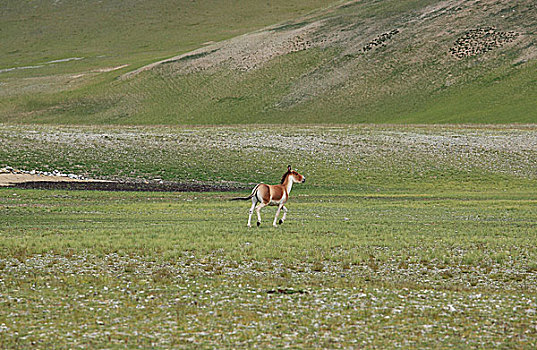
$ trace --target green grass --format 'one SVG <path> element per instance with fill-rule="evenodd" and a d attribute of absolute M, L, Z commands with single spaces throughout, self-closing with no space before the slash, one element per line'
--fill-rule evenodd
<path fill-rule="evenodd" d="M 0 165 L 29 170 L 69 172 L 109 180 L 227 183 L 248 188 L 259 182 L 277 183 L 289 163 L 307 177 L 307 182 L 292 188 L 287 222 L 273 229 L 274 208 L 264 208 L 260 228 L 246 228 L 249 203 L 227 201 L 248 192 L 210 193 L 99 192 L 0 188 L 0 348 L 251 348 L 255 347 L 332 348 L 535 348 L 537 344 L 537 284 L 536 127 L 511 123 L 536 123 L 535 6 L 531 1 L 460 4 L 460 9 L 442 9 L 440 3 L 427 0 L 344 2 L 320 1 L 160 1 L 7 1 L 0 4 L 0 69 L 33 66 L 43 67 L 0 71 Z M 120 76 L 144 65 L 273 25 L 272 34 L 283 35 L 323 20 L 309 35 L 313 48 L 274 56 L 250 70 L 241 70 L 228 63 L 190 72 L 184 68 L 225 49 L 191 55 L 123 80 Z M 517 41 L 479 56 L 457 60 L 447 54 L 455 39 L 478 25 L 522 33 Z M 401 30 L 384 46 L 365 53 L 360 49 L 377 36 L 396 28 Z M 350 125 L 360 123 L 482 123 L 488 126 L 430 126 Z M 203 125 L 207 127 L 158 127 L 150 125 Z M 98 70 L 129 65 L 106 73 Z M 50 62 L 77 57 L 81 60 Z M 239 56 L 253 53 L 243 48 Z"/>
<path fill-rule="evenodd" d="M 408 123 L 428 121 L 436 123 L 463 123 L 468 120 L 472 120 L 477 123 L 508 123 L 512 122 L 523 123 L 536 123 L 537 94 L 536 85 L 537 80 L 533 73 L 537 65 L 534 64 L 520 68 L 509 68 L 505 70 L 499 70 L 488 72 L 483 79 L 472 84 L 447 91 L 438 95 L 426 102 L 420 110 L 402 118 L 403 121 Z"/>
<path fill-rule="evenodd" d="M 289 221 L 276 230 L 271 225 L 275 209 L 267 208 L 262 211 L 263 225 L 258 229 L 246 229 L 248 203 L 227 201 L 239 193 L 125 193 L 2 189 L 3 226 L 5 234 L 2 244 L 3 254 L 19 249 L 29 254 L 41 254 L 52 251 L 59 253 L 72 249 L 78 252 L 89 251 L 100 256 L 111 253 L 127 254 L 142 249 L 141 255 L 163 254 L 168 259 L 188 251 L 206 255 L 216 252 L 233 260 L 247 260 L 282 259 L 292 264 L 307 262 L 314 263 L 318 257 L 334 262 L 354 259 L 358 263 L 368 260 L 372 253 L 381 261 L 389 260 L 393 251 L 415 251 L 417 260 L 440 260 L 450 265 L 460 264 L 465 256 L 452 251 L 455 247 L 476 248 L 472 252 L 476 264 L 490 262 L 492 252 L 505 252 L 518 263 L 530 263 L 534 258 L 535 250 L 531 243 L 535 238 L 532 232 L 535 227 L 534 193 L 508 193 L 489 192 L 482 194 L 454 192 L 441 194 L 429 193 L 410 195 L 365 193 L 354 194 L 343 191 L 306 191 L 297 188 L 292 191 L 294 199 L 290 203 Z M 243 251 L 244 240 L 254 239 L 247 252 Z M 375 247 L 383 247 L 387 250 L 374 253 Z"/>
<path fill-rule="evenodd" d="M 164 128 L 160 127 L 66 127 L 1 125 L 0 132 L 2 166 L 9 165 L 19 169 L 60 170 L 107 178 L 162 178 L 175 181 L 203 180 L 209 182 L 277 182 L 289 162 L 308 178 L 306 183 L 294 185 L 289 201 L 287 222 L 277 228 L 271 227 L 275 207 L 263 208 L 261 227 L 246 228 L 249 202 L 228 201 L 232 197 L 245 195 L 248 191 L 220 193 L 93 192 L 88 191 L 0 189 L 0 327 L 2 348 L 48 347 L 63 348 L 83 347 L 202 348 L 272 347 L 381 348 L 392 347 L 535 348 L 537 340 L 537 277 L 535 159 L 536 130 L 532 127 L 503 126 L 499 127 L 304 127 L 285 130 L 282 126 L 262 127 Z"/>
<path fill-rule="evenodd" d="M 522 1 L 513 6 L 499 2 L 489 5 L 465 4 L 458 9 L 424 0 L 359 2 L 338 7 L 336 3 L 321 0 L 313 2 L 269 2 L 251 1 L 247 3 L 189 2 L 182 5 L 125 2 L 61 4 L 55 6 L 44 2 L 5 5 L 4 18 L 7 48 L 0 57 L 5 67 L 43 64 L 41 68 L 0 72 L 0 122 L 15 123 L 95 125 L 226 125 L 249 124 L 468 123 L 490 124 L 537 122 L 534 104 L 537 100 L 535 50 L 535 8 L 529 0 Z M 499 31 L 519 33 L 515 40 L 480 55 L 458 59 L 449 54 L 450 47 L 469 29 L 493 26 Z M 208 49 L 124 79 L 120 76 L 144 65 L 204 47 Z M 312 46 L 298 52 L 288 52 L 283 49 L 293 38 L 292 31 L 312 27 L 301 35 Z M 394 28 L 400 31 L 380 47 L 364 52 L 361 47 Z M 258 39 L 251 35 L 238 36 L 264 28 L 273 24 L 270 36 Z M 257 47 L 259 40 L 269 40 L 288 35 L 280 45 Z M 85 57 L 81 60 L 45 65 L 52 59 Z M 37 6 L 35 18 L 27 18 L 27 6 Z M 97 69 L 117 67 L 125 64 L 129 66 L 108 73 Z M 246 71 L 237 68 L 242 60 L 254 67 Z M 227 45 L 209 47 L 207 41 L 218 41 Z"/>
<path fill-rule="evenodd" d="M 193 1 L 117 1 L 103 3 L 98 1 L 51 2 L 47 1 L 21 2 L 17 1 L 3 2 L 0 6 L 1 35 L 3 47 L 0 57 L 0 70 L 33 66 L 41 67 L 0 72 L 0 111 L 2 121 L 19 122 L 48 122 L 53 115 L 63 115 L 60 123 L 91 124 L 93 116 L 108 110 L 125 97 L 122 91 L 115 91 L 115 79 L 121 74 L 147 64 L 201 47 L 210 42 L 217 42 L 300 16 L 330 5 L 332 1 L 321 0 L 311 1 Z M 100 73 L 99 69 L 108 69 L 122 65 L 129 67 L 107 73 Z M 82 58 L 81 60 L 53 63 L 48 62 L 71 58 Z"/>
<path fill-rule="evenodd" d="M 81 62 L 84 68 L 100 68 L 104 66 L 129 63 L 136 65 L 194 49 L 208 41 L 219 41 L 281 21 L 290 19 L 328 5 L 332 1 L 273 1 L 269 2 L 253 0 L 247 2 L 235 1 L 157 1 L 115 0 L 106 2 L 94 1 L 83 1 L 55 2 L 39 0 L 30 2 L 4 1 L 1 6 L 0 22 L 2 26 L 3 48 L 0 58 L 0 68 L 17 67 L 42 64 L 49 61 L 74 57 L 85 57 Z"/>
<path fill-rule="evenodd" d="M 451 193 L 438 197 L 434 192 L 404 197 L 339 191 L 309 193 L 298 188 L 293 192 L 288 220 L 276 230 L 270 223 L 275 210 L 265 209 L 261 228 L 246 229 L 247 204 L 225 200 L 236 193 L 120 193 L 0 189 L 3 235 L 0 248 L 2 271 L 0 324 L 5 324 L 2 347 L 48 346 L 63 347 L 83 346 L 188 347 L 284 346 L 288 341 L 298 347 L 324 346 L 346 347 L 358 343 L 367 348 L 399 344 L 410 347 L 433 346 L 480 347 L 533 347 L 536 341 L 534 308 L 537 303 L 535 265 L 535 202 L 533 193 Z"/>
<path fill-rule="evenodd" d="M 245 126 L 200 128 L 124 127 L 83 127 L 23 126 L 2 125 L 0 129 L 0 137 L 5 147 L 0 150 L 1 166 L 10 166 L 26 170 L 73 172 L 92 178 L 114 179 L 222 182 L 230 181 L 245 185 L 261 181 L 278 182 L 288 163 L 308 175 L 307 189 L 351 189 L 359 191 L 383 191 L 420 192 L 426 189 L 449 190 L 460 185 L 470 191 L 480 191 L 481 186 L 491 186 L 499 190 L 517 190 L 531 186 L 535 173 L 533 167 L 536 160 L 532 148 L 535 131 L 533 127 L 504 126 L 492 129 L 447 126 L 409 127 L 384 126 L 334 127 Z"/>

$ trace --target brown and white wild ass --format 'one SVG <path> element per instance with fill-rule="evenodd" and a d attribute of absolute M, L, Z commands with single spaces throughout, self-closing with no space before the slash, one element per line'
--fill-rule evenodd
<path fill-rule="evenodd" d="M 269 185 L 262 183 L 255 186 L 251 194 L 247 197 L 234 198 L 231 200 L 247 200 L 251 199 L 252 205 L 249 211 L 249 216 L 247 226 L 251 228 L 251 220 L 254 209 L 256 210 L 258 219 L 257 226 L 260 226 L 261 222 L 260 210 L 267 205 L 274 206 L 278 206 L 272 226 L 277 227 L 277 220 L 281 210 L 283 209 L 284 213 L 282 218 L 278 221 L 280 225 L 285 221 L 288 209 L 283 205 L 287 202 L 293 183 L 305 183 L 305 177 L 292 169 L 289 164 L 287 171 L 283 176 L 280 185 Z"/>

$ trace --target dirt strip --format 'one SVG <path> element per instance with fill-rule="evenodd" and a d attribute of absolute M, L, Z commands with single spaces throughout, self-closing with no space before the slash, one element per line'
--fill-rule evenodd
<path fill-rule="evenodd" d="M 144 191 L 167 192 L 218 192 L 235 191 L 248 189 L 252 186 L 234 183 L 222 183 L 216 184 L 191 182 L 187 183 L 167 181 L 150 182 L 144 181 L 107 181 L 109 180 L 73 179 L 68 177 L 56 176 L 49 176 L 26 174 L 0 173 L 0 187 L 5 187 L 31 189 L 39 189 L 80 190 L 113 191 Z"/>
<path fill-rule="evenodd" d="M 56 182 L 67 182 L 84 181 L 88 181 L 86 180 L 75 179 L 65 176 L 47 176 L 43 175 L 22 173 L 2 172 L 0 170 L 0 187 L 13 186 L 21 183 L 30 182 L 39 182 L 43 181 Z"/>

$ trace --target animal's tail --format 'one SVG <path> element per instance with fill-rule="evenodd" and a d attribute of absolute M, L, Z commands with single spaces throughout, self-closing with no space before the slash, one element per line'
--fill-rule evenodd
<path fill-rule="evenodd" d="M 259 187 L 259 183 L 258 185 L 256 185 L 252 191 L 252 192 L 249 196 L 245 197 L 240 197 L 232 198 L 229 200 L 248 200 L 255 196 L 258 188 Z"/>
<path fill-rule="evenodd" d="M 237 200 L 248 200 L 252 198 L 253 196 L 251 195 L 247 197 L 241 197 L 231 198 L 230 200 L 234 201 Z"/>

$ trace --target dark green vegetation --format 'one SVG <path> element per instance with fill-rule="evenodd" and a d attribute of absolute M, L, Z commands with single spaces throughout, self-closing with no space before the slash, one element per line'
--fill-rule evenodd
<path fill-rule="evenodd" d="M 292 123 L 532 123 L 537 121 L 537 48 L 536 44 L 537 10 L 532 0 L 505 1 L 493 0 L 457 2 L 453 1 L 399 0 L 345 2 L 319 1 L 294 2 L 259 2 L 237 3 L 198 1 L 173 6 L 165 2 L 118 1 L 69 5 L 63 2 L 14 2 L 4 5 L 2 34 L 9 47 L 0 54 L 0 68 L 44 64 L 41 68 L 23 69 L 0 73 L 0 121 L 17 123 L 108 124 L 197 124 Z M 177 54 L 185 54 L 138 71 L 139 67 Z M 84 59 L 44 65 L 48 61 L 76 57 Z M 45 15 L 29 15 L 29 8 Z"/>
<path fill-rule="evenodd" d="M 213 347 L 384 348 L 388 347 L 533 348 L 537 345 L 537 214 L 536 197 L 537 129 L 528 127 L 308 127 L 285 130 L 281 127 L 149 128 L 14 126 L 0 126 L 0 158 L 15 167 L 28 170 L 79 169 L 79 173 L 106 178 L 135 178 L 217 182 L 277 182 L 289 162 L 309 179 L 292 190 L 287 223 L 274 230 L 271 225 L 274 208 L 265 208 L 261 228 L 246 229 L 248 203 L 226 200 L 247 193 L 154 193 L 20 190 L 0 188 L 0 329 L 1 348 L 50 347 L 62 348 L 87 347 Z"/>

